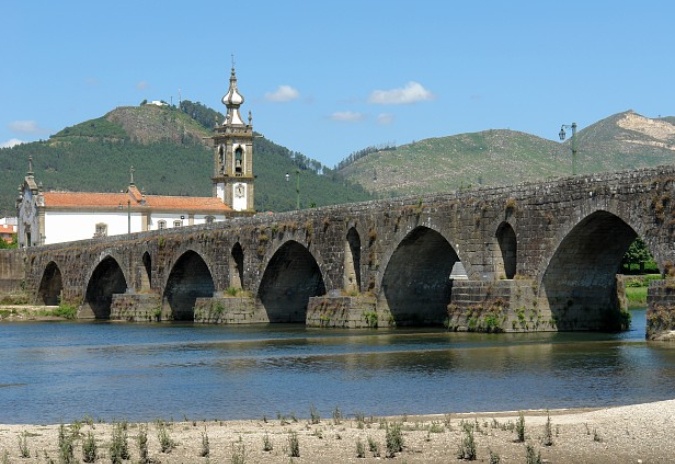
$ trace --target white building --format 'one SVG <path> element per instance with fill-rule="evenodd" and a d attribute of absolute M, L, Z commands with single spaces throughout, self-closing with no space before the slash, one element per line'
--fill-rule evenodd
<path fill-rule="evenodd" d="M 215 134 L 212 138 L 214 149 L 214 171 L 212 179 L 213 197 L 201 197 L 146 195 L 139 191 L 134 183 L 132 167 L 130 184 L 126 191 L 121 193 L 85 192 L 44 192 L 36 182 L 31 157 L 28 172 L 21 187 L 17 202 L 19 247 L 24 247 L 101 237 L 222 221 L 229 217 L 253 214 L 253 134 L 250 111 L 247 125 L 240 118 L 239 108 L 245 99 L 238 93 L 235 71 L 232 67 L 229 90 L 222 100 L 228 109 L 225 121 L 215 129 Z"/>

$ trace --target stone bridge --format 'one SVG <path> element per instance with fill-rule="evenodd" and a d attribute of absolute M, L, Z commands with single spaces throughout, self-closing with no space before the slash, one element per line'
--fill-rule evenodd
<path fill-rule="evenodd" d="M 210 225 L 179 228 L 17 250 L 23 260 L 23 287 L 41 304 L 71 303 L 79 306 L 78 317 L 138 321 L 190 321 L 228 323 L 304 322 L 316 326 L 345 327 L 378 327 L 445 324 L 455 330 L 508 331 L 565 330 L 619 330 L 626 325 L 626 312 L 621 310 L 616 275 L 623 255 L 637 235 L 645 241 L 664 275 L 675 274 L 675 168 L 669 167 L 569 178 L 555 181 L 425 196 L 408 197 L 241 218 Z M 654 337 L 670 331 L 674 324 L 670 281 L 655 281 L 649 291 L 649 335 Z"/>

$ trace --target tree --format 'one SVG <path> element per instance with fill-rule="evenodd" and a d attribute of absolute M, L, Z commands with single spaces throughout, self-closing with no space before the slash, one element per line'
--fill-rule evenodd
<path fill-rule="evenodd" d="M 629 272 L 632 264 L 639 264 L 640 272 L 644 272 L 644 263 L 653 260 L 652 256 L 643 240 L 638 236 L 629 247 L 628 251 L 625 254 L 622 261 L 622 266 L 626 266 Z"/>

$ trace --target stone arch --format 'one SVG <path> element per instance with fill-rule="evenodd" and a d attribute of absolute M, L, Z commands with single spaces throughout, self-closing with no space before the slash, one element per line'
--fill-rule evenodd
<path fill-rule="evenodd" d="M 361 242 L 359 234 L 355 228 L 351 227 L 347 233 L 345 242 L 344 265 L 343 288 L 348 293 L 361 291 Z"/>
<path fill-rule="evenodd" d="M 193 250 L 186 250 L 178 259 L 173 266 L 167 280 L 163 296 L 163 303 L 169 306 L 172 319 L 178 321 L 194 321 L 194 307 L 197 298 L 212 298 L 215 290 L 214 280 L 208 266 L 200 254 Z"/>
<path fill-rule="evenodd" d="M 85 304 L 90 307 L 96 319 L 108 319 L 110 316 L 111 307 L 114 294 L 120 294 L 125 293 L 128 286 L 124 273 L 121 268 L 116 259 L 109 255 L 98 263 L 90 277 L 85 295 Z"/>
<path fill-rule="evenodd" d="M 497 229 L 495 236 L 498 245 L 495 260 L 495 269 L 498 275 L 508 279 L 513 279 L 517 271 L 517 240 L 515 232 L 512 226 L 507 222 L 502 222 Z"/>
<path fill-rule="evenodd" d="M 229 270 L 229 287 L 236 289 L 242 289 L 244 281 L 244 254 L 240 243 L 236 242 L 232 248 Z"/>
<path fill-rule="evenodd" d="M 379 297 L 379 302 L 388 307 L 396 325 L 431 325 L 442 324 L 447 315 L 447 306 L 450 302 L 452 287 L 451 274 L 456 263 L 461 263 L 458 255 L 452 246 L 439 232 L 424 226 L 419 226 L 414 229 L 400 242 L 387 264 L 382 281 Z"/>
<path fill-rule="evenodd" d="M 262 278 L 258 291 L 258 297 L 267 314 L 270 322 L 305 322 L 308 303 L 310 297 L 322 295 L 326 293 L 323 277 L 317 261 L 307 248 L 292 239 L 280 246 L 268 263 Z"/>
<path fill-rule="evenodd" d="M 47 305 L 56 305 L 60 304 L 61 294 L 63 287 L 61 271 L 58 266 L 54 261 L 50 261 L 45 268 L 39 287 L 38 294 L 38 300 Z"/>
<path fill-rule="evenodd" d="M 614 331 L 626 329 L 626 321 L 620 310 L 616 289 L 616 276 L 623 256 L 637 235 L 634 229 L 622 219 L 614 214 L 604 210 L 597 210 L 581 220 L 562 238 L 549 261 L 541 280 L 539 297 L 544 297 L 559 330 L 585 330 Z"/>

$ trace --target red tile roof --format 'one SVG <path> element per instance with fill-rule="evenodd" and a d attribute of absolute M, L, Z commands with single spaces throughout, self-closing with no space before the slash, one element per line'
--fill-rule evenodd
<path fill-rule="evenodd" d="M 154 210 L 170 210 L 185 211 L 189 210 L 225 213 L 232 212 L 232 209 L 216 197 L 199 197 L 148 195 L 143 196 L 133 185 L 129 192 L 125 193 L 72 192 L 44 192 L 44 198 L 46 208 L 73 209 L 101 209 L 126 208 L 130 200 L 131 209 L 144 208 L 150 208 Z"/>

